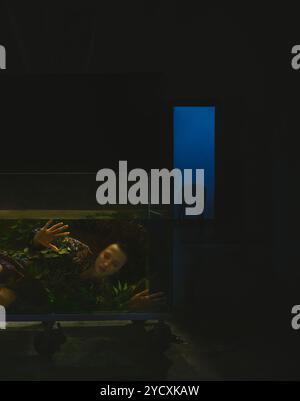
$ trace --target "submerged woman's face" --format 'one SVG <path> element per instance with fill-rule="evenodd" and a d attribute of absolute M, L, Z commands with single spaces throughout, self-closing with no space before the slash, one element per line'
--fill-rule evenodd
<path fill-rule="evenodd" d="M 123 267 L 127 260 L 127 257 L 118 244 L 111 244 L 102 251 L 98 256 L 95 262 L 95 269 L 98 274 L 102 276 L 108 276 L 116 273 Z"/>

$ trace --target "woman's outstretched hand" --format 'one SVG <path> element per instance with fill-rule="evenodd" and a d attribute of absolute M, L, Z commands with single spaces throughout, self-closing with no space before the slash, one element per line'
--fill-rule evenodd
<path fill-rule="evenodd" d="M 152 306 L 157 303 L 164 301 L 164 294 L 163 292 L 159 292 L 151 294 L 149 294 L 149 289 L 147 289 L 143 291 L 134 295 L 130 300 L 128 304 L 128 307 L 132 310 L 141 310 L 150 308 Z"/>
<path fill-rule="evenodd" d="M 60 237 L 66 236 L 70 234 L 71 233 L 65 230 L 67 230 L 69 226 L 64 224 L 63 222 L 58 223 L 52 226 L 51 227 L 52 221 L 53 220 L 49 220 L 39 231 L 37 231 L 34 237 L 33 241 L 35 245 L 40 246 L 44 246 L 45 248 L 49 248 L 56 252 L 59 252 L 59 248 L 52 243 L 56 239 Z"/>

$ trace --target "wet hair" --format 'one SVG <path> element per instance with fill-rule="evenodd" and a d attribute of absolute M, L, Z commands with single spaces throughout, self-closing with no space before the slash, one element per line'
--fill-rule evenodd
<path fill-rule="evenodd" d="M 117 242 L 116 243 L 122 252 L 126 255 L 127 259 L 128 259 L 129 248 L 127 243 L 123 242 L 119 242 L 121 241 Z"/>

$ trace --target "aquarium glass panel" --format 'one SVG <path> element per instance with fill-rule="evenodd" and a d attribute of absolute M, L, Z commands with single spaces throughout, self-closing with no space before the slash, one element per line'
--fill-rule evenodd
<path fill-rule="evenodd" d="M 139 216 L 135 209 L 130 217 L 128 209 L 122 218 L 112 211 L 40 211 L 10 211 L 0 210 L 0 295 L 6 299 L 8 316 L 21 315 L 29 316 L 50 314 L 61 315 L 71 314 L 87 315 L 96 315 L 100 313 L 160 313 L 168 311 L 170 306 L 170 271 L 171 231 L 170 222 L 157 219 L 153 220 L 144 218 L 144 212 Z"/>

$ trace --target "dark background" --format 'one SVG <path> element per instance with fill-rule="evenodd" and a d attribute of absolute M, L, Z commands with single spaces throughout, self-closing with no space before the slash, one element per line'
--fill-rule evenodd
<path fill-rule="evenodd" d="M 70 134 L 58 138 L 54 126 L 41 124 L 42 153 L 35 151 L 36 161 L 25 157 L 23 147 L 34 144 L 25 124 L 17 112 L 7 122 L 6 106 L 14 101 L 2 93 L 14 92 L 19 80 L 35 80 L 34 91 L 43 91 L 45 85 L 53 89 L 52 80 L 73 87 L 74 78 L 83 74 L 108 74 L 104 85 L 109 88 L 120 82 L 111 78 L 111 74 L 130 75 L 129 81 L 139 79 L 154 80 L 155 84 L 136 84 L 136 91 L 126 92 L 141 115 L 138 143 L 134 144 L 126 138 L 119 137 L 119 150 L 113 153 L 116 161 L 125 153 L 132 155 L 132 163 L 154 167 L 170 162 L 169 137 L 152 132 L 145 122 L 168 126 L 168 120 L 159 114 L 143 115 L 143 105 L 149 101 L 145 93 L 152 93 L 153 105 L 162 101 L 163 106 L 187 99 L 191 101 L 215 99 L 218 105 L 216 219 L 212 222 L 177 225 L 175 248 L 174 287 L 175 293 L 175 314 L 210 337 L 218 336 L 238 341 L 255 335 L 264 345 L 274 338 L 276 347 L 284 347 L 290 354 L 289 363 L 296 363 L 299 346 L 298 333 L 292 330 L 290 325 L 292 305 L 299 303 L 298 204 L 299 151 L 297 147 L 300 82 L 300 72 L 291 70 L 291 47 L 299 43 L 300 33 L 296 10 L 272 5 L 272 9 L 262 6 L 217 6 L 211 1 L 161 1 L 94 2 L 32 2 L 20 5 L 12 1 L 2 3 L 0 14 L 0 43 L 7 47 L 7 71 L 0 71 L 2 121 L 8 123 L 1 126 L 1 170 L 13 170 L 24 162 L 29 170 L 35 169 L 35 162 L 41 167 L 67 170 L 74 167 L 100 169 L 102 161 L 110 161 L 113 141 L 110 136 L 107 150 L 97 136 L 91 145 L 81 131 L 77 134 L 75 148 L 84 144 L 96 158 L 83 156 L 79 163 L 71 154 L 68 165 L 64 163 L 65 153 L 75 138 Z M 9 201 L 2 194 L 11 189 L 12 181 L 5 181 L 1 189 L 2 208 L 19 207 L 20 201 L 11 196 Z M 65 101 L 55 92 L 55 106 Z M 22 102 L 31 101 L 31 94 L 23 93 Z M 119 122 L 111 118 L 112 127 Z M 140 87 L 148 89 L 138 94 Z M 71 74 L 67 79 L 61 74 Z M 106 99 L 111 95 L 108 88 Z M 41 104 L 40 112 L 45 113 Z"/>
<path fill-rule="evenodd" d="M 95 174 L 100 168 L 109 167 L 117 170 L 119 160 L 128 160 L 129 168 L 133 164 L 145 168 L 170 166 L 172 157 L 170 138 L 166 125 L 167 121 L 162 78 L 159 74 L 37 74 L 9 76 L 5 75 L 1 76 L 1 99 L 2 121 L 6 128 L 3 134 L 5 138 L 5 148 L 10 157 L 1 157 L 1 172 L 78 172 Z"/>

